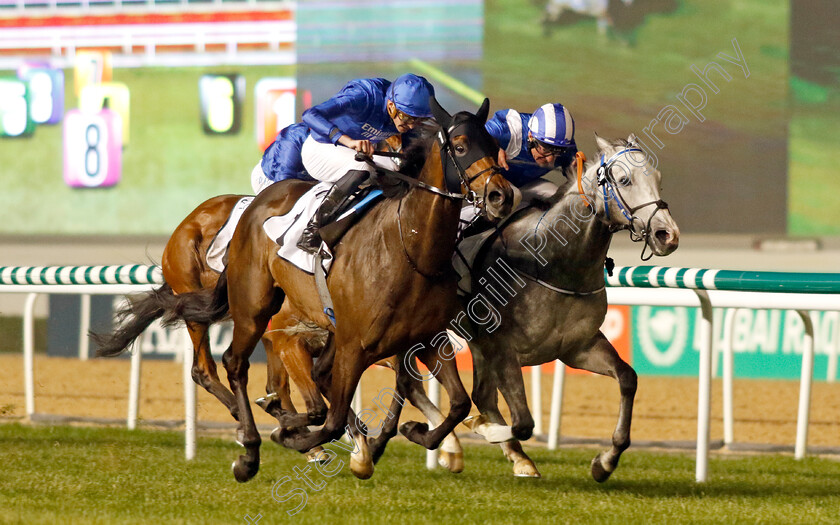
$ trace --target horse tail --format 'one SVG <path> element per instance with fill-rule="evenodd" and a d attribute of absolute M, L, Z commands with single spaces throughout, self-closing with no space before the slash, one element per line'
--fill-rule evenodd
<path fill-rule="evenodd" d="M 214 289 L 208 288 L 173 296 L 171 304 L 166 305 L 166 312 L 162 319 L 164 326 L 174 324 L 180 321 L 209 325 L 225 319 L 229 313 L 229 309 L 227 285 L 227 274 L 226 270 L 221 273 Z"/>
<path fill-rule="evenodd" d="M 228 315 L 227 273 L 223 272 L 214 288 L 208 288 L 176 295 L 168 284 L 164 284 L 158 288 L 145 293 L 127 297 L 127 303 L 115 313 L 115 321 L 119 327 L 111 334 L 102 334 L 90 333 L 91 338 L 99 347 L 96 353 L 98 357 L 111 357 L 121 354 L 131 345 L 154 320 L 161 319 L 162 326 L 171 326 L 181 321 L 209 325 L 224 319 Z"/>
<path fill-rule="evenodd" d="M 89 332 L 90 337 L 98 346 L 97 357 L 111 357 L 119 355 L 131 345 L 153 321 L 163 316 L 165 312 L 164 304 L 169 301 L 175 296 L 169 284 L 164 284 L 158 288 L 145 293 L 127 297 L 126 303 L 115 314 L 115 322 L 120 327 L 110 334 L 100 334 Z"/>

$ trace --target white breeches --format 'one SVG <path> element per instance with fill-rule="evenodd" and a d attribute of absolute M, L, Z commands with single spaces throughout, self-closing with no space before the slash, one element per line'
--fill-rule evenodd
<path fill-rule="evenodd" d="M 373 172 L 373 168 L 365 162 L 355 160 L 356 151 L 340 145 L 326 144 L 318 142 L 310 136 L 303 144 L 301 152 L 303 164 L 309 175 L 319 181 L 336 182 L 350 170 L 357 170 Z M 397 167 L 392 158 L 375 156 L 374 160 L 376 164 L 385 168 L 396 171 Z"/>

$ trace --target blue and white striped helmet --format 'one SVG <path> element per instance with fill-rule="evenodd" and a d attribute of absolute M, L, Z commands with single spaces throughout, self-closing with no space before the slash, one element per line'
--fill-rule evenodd
<path fill-rule="evenodd" d="M 549 145 L 560 147 L 576 146 L 574 139 L 574 121 L 569 111 L 560 104 L 553 104 L 549 103 L 542 106 L 533 113 L 529 120 L 528 124 L 529 130 L 534 139 Z"/>

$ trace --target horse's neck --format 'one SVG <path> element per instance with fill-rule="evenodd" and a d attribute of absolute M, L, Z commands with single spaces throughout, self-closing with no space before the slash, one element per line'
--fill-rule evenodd
<path fill-rule="evenodd" d="M 444 197 L 415 186 L 401 201 L 399 215 L 402 241 L 410 257 L 422 272 L 431 274 L 436 273 L 448 265 L 455 248 L 459 210 L 459 201 Z M 435 142 L 428 153 L 426 161 L 417 180 L 445 191 L 444 173 L 439 144 Z"/>
<path fill-rule="evenodd" d="M 586 207 L 576 187 L 571 187 L 546 211 L 533 210 L 521 220 L 506 242 L 508 254 L 513 256 L 525 271 L 562 288 L 580 291 L 595 289 L 603 285 L 603 268 L 612 235 L 606 225 Z M 545 244 L 536 256 L 533 252 L 541 239 L 545 239 Z M 529 243 L 531 247 L 531 252 L 525 246 Z"/>

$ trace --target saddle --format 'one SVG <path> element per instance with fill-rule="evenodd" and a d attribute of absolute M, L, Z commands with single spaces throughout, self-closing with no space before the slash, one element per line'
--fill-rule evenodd
<path fill-rule="evenodd" d="M 347 232 L 364 214 L 368 210 L 383 197 L 383 191 L 372 185 L 368 185 L 359 188 L 344 201 L 335 213 L 336 220 L 319 228 L 319 233 L 324 243 L 332 250 L 340 241 Z"/>

